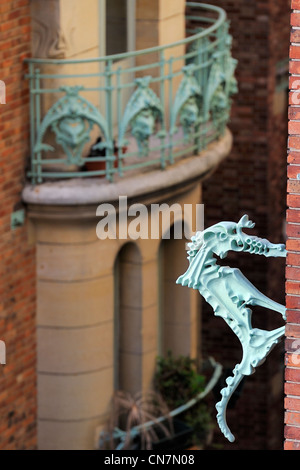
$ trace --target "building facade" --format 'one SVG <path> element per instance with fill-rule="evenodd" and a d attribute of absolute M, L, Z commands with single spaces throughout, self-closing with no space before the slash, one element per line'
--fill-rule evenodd
<path fill-rule="evenodd" d="M 186 266 L 185 240 L 164 236 L 182 224 L 192 230 L 193 214 L 183 219 L 184 207 L 194 208 L 202 202 L 201 184 L 229 154 L 232 144 L 232 135 L 226 127 L 232 94 L 236 92 L 235 63 L 230 54 L 231 43 L 225 14 L 222 9 L 197 7 L 190 9 L 187 22 L 185 1 L 148 3 L 143 1 L 113 2 L 89 0 L 89 8 L 81 2 L 60 1 L 47 2 L 47 13 L 43 2 L 31 1 L 32 37 L 32 57 L 28 62 L 27 78 L 30 84 L 31 165 L 22 196 L 27 212 L 30 241 L 36 247 L 37 409 L 38 447 L 44 449 L 93 448 L 96 430 L 107 421 L 111 397 L 119 389 L 132 393 L 148 390 L 151 386 L 157 356 L 169 350 L 196 358 L 199 350 L 199 299 L 197 293 L 179 289 L 175 282 Z M 148 211 L 141 224 L 149 217 L 147 227 L 153 223 L 150 208 L 161 205 L 162 218 L 155 223 L 157 236 L 132 239 L 126 235 L 134 221 L 132 215 L 125 220 L 117 202 L 126 195 L 127 207 L 141 205 Z M 115 208 L 118 214 L 116 228 L 119 237 L 100 237 L 96 229 L 106 216 L 105 207 Z M 91 143 L 100 142 L 98 153 L 91 155 Z M 219 108 L 219 98 L 224 100 L 225 108 Z M 86 29 L 91 16 L 95 24 Z"/>
<path fill-rule="evenodd" d="M 6 83 L 6 104 L 1 105 L 1 122 L 0 126 L 1 144 L 1 199 L 2 203 L 1 220 L 1 329 L 0 335 L 6 346 L 6 366 L 1 365 L 1 412 L 1 430 L 0 445 L 1 449 L 31 449 L 36 447 L 36 329 L 35 325 L 36 305 L 35 280 L 35 247 L 28 242 L 26 225 L 16 227 L 14 217 L 18 218 L 18 211 L 23 210 L 22 193 L 25 181 L 25 171 L 29 149 L 29 91 L 28 84 L 24 79 L 24 70 L 23 60 L 31 55 L 31 18 L 28 0 L 15 2 L 2 2 L 0 7 L 1 21 L 0 47 L 1 51 L 1 79 Z"/>
<path fill-rule="evenodd" d="M 300 17 L 299 13 L 300 3 L 293 0 L 291 4 L 292 12 L 291 11 L 290 62 L 289 127 L 288 152 L 287 160 L 288 164 L 287 201 L 287 247 L 288 251 L 286 273 L 286 302 L 287 310 L 286 347 L 285 361 L 286 365 L 285 374 L 285 446 L 285 450 L 300 450 L 300 429 L 299 424 L 300 398 L 299 341 L 300 335 L 299 298 L 299 235 L 298 231 L 299 191 L 299 178 L 298 174 L 299 164 L 299 125 L 298 120 L 299 98 L 298 94 L 299 86 L 298 80 L 299 68 L 298 58 Z"/>
<path fill-rule="evenodd" d="M 297 105 L 290 106 L 290 118 L 296 122 L 290 129 L 288 210 L 286 219 L 286 165 L 288 73 L 288 56 L 290 37 L 290 1 L 233 3 L 225 0 L 206 2 L 212 9 L 197 2 L 189 4 L 182 0 L 87 0 L 3 0 L 0 25 L 1 77 L 6 86 L 6 104 L 0 105 L 1 192 L 3 204 L 1 214 L 1 294 L 0 337 L 6 344 L 6 365 L 1 365 L 0 449 L 94 449 L 96 432 L 107 420 L 112 393 L 120 388 L 133 393 L 150 388 L 157 354 L 164 354 L 168 350 L 200 359 L 211 355 L 222 364 L 227 376 L 240 358 L 240 345 L 194 291 L 176 286 L 175 279 L 186 270 L 185 238 L 173 238 L 177 227 L 193 229 L 196 205 L 203 203 L 205 228 L 222 220 L 236 221 L 246 212 L 256 224 L 256 234 L 278 244 L 288 237 L 286 369 L 284 373 L 284 343 L 277 346 L 263 366 L 244 382 L 242 393 L 228 413 L 229 424 L 238 438 L 235 444 L 228 444 L 216 429 L 213 441 L 224 449 L 282 449 L 284 444 L 284 406 L 286 410 L 285 448 L 299 448 L 298 368 L 294 358 L 298 350 L 297 261 Z M 230 257 L 230 263 L 240 268 L 259 289 L 278 302 L 285 303 L 284 261 L 240 256 Z M 161 205 L 161 214 L 154 239 L 128 237 L 128 230 L 139 223 L 150 228 L 152 205 Z M 293 0 L 291 70 L 297 77 L 297 0 Z M 100 239 L 98 229 L 111 209 L 117 216 L 112 229 L 123 236 Z M 256 326 L 268 329 L 282 325 L 274 314 L 255 311 Z M 124 196 L 132 214 L 124 219 L 119 200 Z M 188 218 L 183 217 L 185 206 L 194 207 Z"/>

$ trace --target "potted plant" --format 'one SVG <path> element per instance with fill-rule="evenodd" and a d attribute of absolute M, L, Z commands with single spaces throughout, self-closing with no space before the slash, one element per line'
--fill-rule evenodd
<path fill-rule="evenodd" d="M 182 409 L 180 416 L 181 420 L 193 430 L 189 440 L 189 446 L 197 446 L 197 448 L 202 448 L 212 439 L 213 423 L 209 408 L 204 401 L 197 401 L 190 407 L 184 407 L 205 388 L 206 380 L 205 375 L 199 373 L 196 366 L 196 361 L 187 356 L 174 357 L 170 350 L 166 357 L 158 357 L 157 362 L 157 368 L 154 379 L 154 384 L 155 388 L 162 396 L 170 410 Z"/>
<path fill-rule="evenodd" d="M 215 370 L 207 385 L 205 375 L 199 373 L 196 367 L 196 362 L 188 356 L 181 356 L 175 359 L 170 351 L 166 358 L 158 357 L 157 362 L 157 368 L 154 378 L 155 390 L 133 395 L 123 391 L 116 391 L 112 399 L 110 418 L 107 423 L 106 429 L 100 433 L 99 448 L 108 450 L 145 449 L 179 451 L 187 449 L 202 448 L 211 442 L 213 427 L 209 408 L 203 399 L 213 388 L 219 378 L 221 370 L 219 365 L 211 358 L 208 362 Z"/>
<path fill-rule="evenodd" d="M 152 449 L 153 443 L 158 441 L 161 438 L 170 438 L 173 433 L 173 422 L 169 415 L 169 411 L 166 404 L 162 399 L 159 393 L 154 391 L 150 391 L 143 393 L 140 392 L 133 395 L 124 391 L 116 391 L 112 398 L 110 418 L 105 429 L 100 436 L 99 448 L 110 450 L 146 449 L 147 450 Z"/>

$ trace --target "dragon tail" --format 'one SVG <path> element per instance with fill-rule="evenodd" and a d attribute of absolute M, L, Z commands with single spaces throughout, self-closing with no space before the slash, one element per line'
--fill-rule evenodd
<path fill-rule="evenodd" d="M 226 412 L 229 401 L 232 395 L 239 385 L 244 376 L 239 370 L 237 365 L 233 371 L 233 377 L 231 376 L 226 379 L 227 386 L 221 390 L 222 399 L 216 404 L 216 408 L 218 412 L 217 415 L 217 420 L 220 428 L 225 437 L 231 442 L 234 442 L 235 438 L 231 432 L 227 424 L 226 417 Z"/>

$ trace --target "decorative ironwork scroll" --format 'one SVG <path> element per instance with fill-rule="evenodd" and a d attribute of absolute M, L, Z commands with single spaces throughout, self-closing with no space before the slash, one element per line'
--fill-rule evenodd
<path fill-rule="evenodd" d="M 196 125 L 200 123 L 202 114 L 200 111 L 202 104 L 202 94 L 201 89 L 194 75 L 195 66 L 193 63 L 183 67 L 184 76 L 175 97 L 171 118 L 171 129 L 170 131 L 173 135 L 176 131 L 176 121 L 178 116 L 184 132 L 185 139 L 188 140 L 189 136 Z"/>
<path fill-rule="evenodd" d="M 147 76 L 145 77 L 136 79 L 137 88 L 128 102 L 125 110 L 121 125 L 120 140 L 119 145 L 122 146 L 126 143 L 124 140 L 126 130 L 128 126 L 130 126 L 132 135 L 136 138 L 140 154 L 145 157 L 148 153 L 148 144 L 150 136 L 154 134 L 156 122 L 163 120 L 163 108 L 159 99 L 155 93 L 149 86 L 152 76 Z"/>
<path fill-rule="evenodd" d="M 236 365 L 233 371 L 233 375 L 226 379 L 227 386 L 221 390 L 222 400 L 216 404 L 218 425 L 225 436 L 232 443 L 235 439 L 226 422 L 226 409 L 231 396 L 245 376 L 249 376 L 255 372 L 255 368 L 263 363 L 270 352 L 284 334 L 285 326 L 269 331 L 253 327 L 251 322 L 252 310 L 248 307 L 257 305 L 281 313 L 282 317 L 286 319 L 284 306 L 270 299 L 264 295 L 236 268 L 219 266 L 215 255 L 225 259 L 229 251 L 244 252 L 261 255 L 268 257 L 286 257 L 286 252 L 284 244 L 272 244 L 268 240 L 249 235 L 243 232 L 243 228 L 253 228 L 255 224 L 245 214 L 238 223 L 230 222 L 221 222 L 208 228 L 192 237 L 188 253 L 189 266 L 186 272 L 178 278 L 177 283 L 198 290 L 205 299 L 212 307 L 216 316 L 222 317 L 236 335 L 242 344 L 243 355 L 241 363 Z"/>
<path fill-rule="evenodd" d="M 54 151 L 53 147 L 43 142 L 44 135 L 49 127 L 55 134 L 57 144 L 61 145 L 67 155 L 68 163 L 80 165 L 85 161 L 82 158 L 82 151 L 84 146 L 90 139 L 90 133 L 95 123 L 104 134 L 106 140 L 108 140 L 108 134 L 107 123 L 96 107 L 87 100 L 79 95 L 79 91 L 84 89 L 80 86 L 64 86 L 60 88 L 66 95 L 59 99 L 49 110 L 45 116 L 38 131 L 37 136 L 36 144 L 34 149 L 35 153 L 43 151 Z"/>
<path fill-rule="evenodd" d="M 230 54 L 223 56 L 216 52 L 213 56 L 213 60 L 209 75 L 207 88 L 206 101 L 206 111 L 210 113 L 213 121 L 217 127 L 218 120 L 227 112 L 229 114 L 231 103 L 231 96 L 238 92 L 236 79 L 234 75 L 237 63 L 237 61 L 230 56 Z M 228 35 L 228 41 L 231 39 Z"/>

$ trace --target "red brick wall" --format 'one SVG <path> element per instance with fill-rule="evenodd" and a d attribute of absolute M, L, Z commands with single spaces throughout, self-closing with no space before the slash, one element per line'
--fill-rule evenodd
<path fill-rule="evenodd" d="M 0 198 L 1 202 L 0 209 L 0 339 L 6 342 L 6 365 L 0 365 L 0 450 L 33 449 L 36 445 L 36 379 L 35 370 L 36 366 L 35 345 L 35 256 L 34 249 L 28 245 L 26 224 L 12 231 L 10 226 L 11 212 L 21 207 L 21 192 L 24 185 L 25 166 L 28 155 L 29 129 L 29 113 L 28 104 L 29 100 L 28 85 L 24 79 L 23 59 L 30 55 L 30 31 L 29 0 L 0 0 L 0 79 L 6 82 L 6 104 L 0 106 Z"/>
<path fill-rule="evenodd" d="M 294 59 L 300 59 L 300 30 L 300 4 L 300 0 L 292 0 L 291 5 L 292 10 L 299 10 L 291 12 L 291 21 L 290 74 L 289 125 L 288 156 L 287 211 L 287 247 L 288 251 L 286 273 L 286 300 L 287 310 L 286 345 L 285 400 L 285 450 L 300 450 L 300 224 L 300 181 L 296 178 L 300 171 L 300 117 L 300 62 Z"/>
<path fill-rule="evenodd" d="M 279 61 L 288 60 L 290 25 L 290 0 L 263 1 L 249 0 L 241 2 L 229 0 L 212 0 L 204 3 L 215 4 L 225 9 L 231 22 L 230 31 L 233 37 L 233 56 L 238 59 L 237 76 L 240 91 L 234 98 L 231 122 L 229 126 L 234 136 L 234 145 L 230 156 L 204 185 L 203 192 L 205 207 L 205 227 L 223 220 L 238 220 L 245 212 L 256 224 L 253 234 L 266 238 L 275 243 L 285 243 L 284 225 L 286 206 L 286 157 L 287 135 L 287 90 L 280 90 Z M 240 396 L 234 407 L 228 411 L 228 423 L 236 437 L 235 443 L 229 444 L 216 430 L 215 441 L 225 449 L 270 450 L 283 448 L 284 416 L 284 340 L 272 352 L 265 363 L 259 367 L 254 375 L 246 379 Z M 261 291 L 280 303 L 285 304 L 285 260 L 278 258 L 274 259 L 239 253 L 224 260 L 227 264 L 238 267 Z M 241 360 L 241 348 L 239 342 L 221 319 L 214 317 L 211 309 L 204 304 L 202 317 L 203 325 L 202 353 L 206 356 L 211 354 L 230 370 Z M 262 309 L 253 308 L 253 321 L 255 328 L 272 329 L 284 324 L 279 314 Z M 285 78 L 289 79 L 286 71 Z"/>

